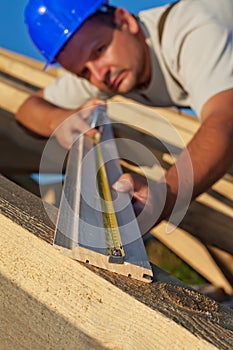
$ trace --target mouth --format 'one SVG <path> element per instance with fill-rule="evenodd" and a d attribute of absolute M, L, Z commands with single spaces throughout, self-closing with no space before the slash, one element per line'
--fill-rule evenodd
<path fill-rule="evenodd" d="M 112 79 L 109 85 L 109 88 L 112 90 L 116 91 L 119 87 L 125 77 L 125 72 L 121 72 L 121 73 L 117 75 L 114 79 Z"/>

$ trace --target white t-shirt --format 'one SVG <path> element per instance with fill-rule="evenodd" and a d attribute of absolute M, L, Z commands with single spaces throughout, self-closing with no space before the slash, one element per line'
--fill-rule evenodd
<path fill-rule="evenodd" d="M 159 19 L 168 5 L 140 12 L 138 16 L 140 24 L 149 47 L 152 65 L 152 72 L 150 84 L 146 89 L 133 91 L 124 95 L 144 104 L 155 106 L 191 106 L 200 117 L 203 105 L 212 96 L 221 91 L 233 88 L 233 0 L 182 0 L 171 9 L 168 15 L 164 26 L 161 45 L 158 39 L 158 27 Z M 66 73 L 45 88 L 45 99 L 58 106 L 73 109 L 78 107 L 91 98 L 98 96 L 104 98 L 108 97 L 87 81 L 79 78 L 70 73 Z"/>

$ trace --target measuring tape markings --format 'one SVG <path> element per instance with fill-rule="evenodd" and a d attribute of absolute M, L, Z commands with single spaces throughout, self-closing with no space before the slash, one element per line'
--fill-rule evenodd
<path fill-rule="evenodd" d="M 97 166 L 97 179 L 100 197 L 101 197 L 101 204 L 102 210 L 103 224 L 105 231 L 106 241 L 107 245 L 107 249 L 109 256 L 109 263 L 124 263 L 125 253 L 122 244 L 119 228 L 114 208 L 112 201 L 112 197 L 107 175 L 102 153 L 100 137 L 94 138 L 96 154 Z"/>

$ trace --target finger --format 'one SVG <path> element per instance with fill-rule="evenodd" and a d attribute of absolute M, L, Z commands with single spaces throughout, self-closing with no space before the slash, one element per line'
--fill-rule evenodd
<path fill-rule="evenodd" d="M 80 114 L 81 118 L 85 120 L 86 119 L 89 117 L 94 108 L 99 105 L 105 105 L 106 103 L 105 101 L 98 98 L 95 98 L 89 101 L 81 107 L 80 111 L 78 113 Z"/>
<path fill-rule="evenodd" d="M 78 117 L 75 121 L 75 122 L 72 127 L 72 131 L 74 132 L 77 131 L 81 133 L 85 133 L 87 136 L 92 137 L 100 135 L 100 133 L 97 129 L 93 128 L 90 128 L 89 124 L 86 123 L 83 119 L 79 118 Z"/>
<path fill-rule="evenodd" d="M 146 183 L 145 179 L 141 176 L 136 174 L 130 174 L 126 173 L 128 174 L 123 174 L 113 185 L 112 187 L 117 191 L 120 192 L 135 192 L 139 191 L 143 188 L 144 188 Z"/>
<path fill-rule="evenodd" d="M 93 106 L 95 107 L 97 105 L 104 105 L 106 104 L 105 100 L 101 99 L 98 97 L 91 99 L 90 100 L 81 106 L 85 107 L 89 107 Z"/>
<path fill-rule="evenodd" d="M 101 135 L 100 132 L 96 129 L 92 128 L 88 130 L 85 134 L 90 137 L 92 138 L 99 139 L 100 139 Z"/>
<path fill-rule="evenodd" d="M 91 100 L 94 106 L 95 104 L 95 106 L 98 105 L 106 105 L 106 100 L 100 99 L 99 97 L 95 97 L 97 98 L 94 98 Z"/>
<path fill-rule="evenodd" d="M 61 133 L 59 133 L 55 134 L 58 141 L 60 145 L 64 148 L 68 150 L 70 150 L 72 145 L 74 141 L 74 136 L 76 135 L 68 130 L 66 130 Z"/>
<path fill-rule="evenodd" d="M 134 181 L 131 175 L 129 174 L 123 174 L 112 186 L 112 188 L 118 192 L 126 192 L 133 193 L 134 189 Z"/>

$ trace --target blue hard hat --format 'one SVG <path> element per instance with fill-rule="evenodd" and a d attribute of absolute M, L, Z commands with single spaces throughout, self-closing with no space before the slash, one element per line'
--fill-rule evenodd
<path fill-rule="evenodd" d="M 27 26 L 30 37 L 40 52 L 45 58 L 48 64 L 54 61 L 55 57 L 70 37 L 82 24 L 88 17 L 104 4 L 109 2 L 106 0 L 86 0 L 82 1 L 78 0 L 29 0 L 29 1 L 25 9 L 25 22 Z"/>

